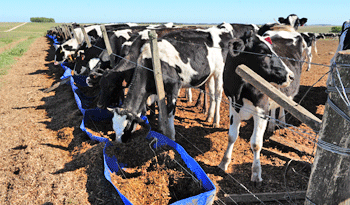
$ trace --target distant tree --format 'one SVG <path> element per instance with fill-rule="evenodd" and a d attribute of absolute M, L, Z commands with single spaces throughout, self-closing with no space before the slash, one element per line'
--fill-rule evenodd
<path fill-rule="evenodd" d="M 335 26 L 331 28 L 331 32 L 334 33 L 340 33 L 342 31 L 342 27 L 338 26 Z"/>
<path fill-rule="evenodd" d="M 30 20 L 32 22 L 38 22 L 43 23 L 43 22 L 47 23 L 51 22 L 49 23 L 55 23 L 55 20 L 52 18 L 38 17 L 31 17 Z"/>

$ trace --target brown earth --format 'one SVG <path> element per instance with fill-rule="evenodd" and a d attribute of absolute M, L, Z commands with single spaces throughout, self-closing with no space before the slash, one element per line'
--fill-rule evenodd
<path fill-rule="evenodd" d="M 112 185 L 104 178 L 102 152 L 104 144 L 91 141 L 79 128 L 83 116 L 77 108 L 71 89 L 67 84 L 50 93 L 42 93 L 43 90 L 58 81 L 63 72 L 61 68 L 53 65 L 53 53 L 54 49 L 50 41 L 45 36 L 37 39 L 6 75 L 0 79 L 0 137 L 1 141 L 0 150 L 0 204 L 117 204 L 118 196 Z M 183 91 L 178 101 L 178 107 L 175 120 L 177 133 L 176 139 L 201 166 L 217 187 L 217 196 L 224 201 L 224 194 L 248 193 L 239 183 L 254 193 L 306 190 L 310 168 L 313 158 L 314 144 L 309 141 L 313 136 L 290 131 L 286 129 L 279 129 L 272 133 L 265 133 L 264 149 L 261 155 L 262 173 L 263 182 L 257 185 L 250 182 L 252 155 L 250 148 L 249 139 L 252 132 L 252 120 L 248 121 L 241 126 L 240 137 L 236 142 L 233 151 L 233 159 L 226 174 L 217 168 L 227 146 L 227 135 L 229 124 L 227 99 L 223 100 L 221 112 L 221 128 L 213 128 L 205 120 L 205 115 L 201 113 L 201 109 L 194 107 L 194 103 L 186 103 Z M 326 96 L 325 89 L 326 75 L 321 81 L 317 82 L 329 69 L 328 67 L 313 65 L 310 72 L 305 72 L 306 65 L 303 70 L 300 93 L 294 100 L 298 102 L 312 85 L 316 83 L 300 104 L 318 117 L 322 118 Z M 314 54 L 313 62 L 328 65 L 338 44 L 338 39 L 317 40 L 318 57 Z M 109 122 L 103 124 L 88 122 L 86 126 L 96 134 L 108 137 L 113 135 L 113 130 Z M 304 130 L 309 128 L 294 118 L 287 116 L 288 123 Z M 282 144 L 298 148 L 294 149 Z M 293 163 L 287 163 L 293 158 Z M 295 162 L 299 160 L 307 163 Z M 282 204 L 289 204 L 285 200 Z"/>

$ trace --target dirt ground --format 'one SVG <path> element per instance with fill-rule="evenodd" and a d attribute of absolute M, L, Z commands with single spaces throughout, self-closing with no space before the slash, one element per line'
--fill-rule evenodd
<path fill-rule="evenodd" d="M 118 196 L 112 185 L 104 178 L 102 152 L 104 144 L 92 141 L 79 128 L 82 119 L 82 115 L 76 105 L 70 86 L 66 85 L 60 87 L 53 92 L 47 93 L 41 91 L 58 81 L 63 72 L 61 67 L 53 65 L 54 49 L 49 39 L 45 37 L 39 37 L 5 76 L 0 79 L 0 154 L 0 204 L 117 204 Z M 194 106 L 195 102 L 187 103 L 182 92 L 178 101 L 175 121 L 177 134 L 175 139 L 200 165 L 217 187 L 217 197 L 216 204 L 222 204 L 220 200 L 226 201 L 225 194 L 248 193 L 241 184 L 254 193 L 296 191 L 306 190 L 315 147 L 307 138 L 312 138 L 313 136 L 290 131 L 289 129 L 278 129 L 273 133 L 265 133 L 264 148 L 261 155 L 262 173 L 263 182 L 257 185 L 250 182 L 251 166 L 253 157 L 250 148 L 249 139 L 252 132 L 252 120 L 242 124 L 239 138 L 236 142 L 233 151 L 233 159 L 226 174 L 217 167 L 226 149 L 229 123 L 227 99 L 223 100 L 221 112 L 221 128 L 213 128 L 205 120 L 205 115 L 201 113 L 201 109 Z M 326 101 L 325 84 L 327 76 L 317 82 L 330 68 L 323 66 L 312 65 L 311 71 L 307 72 L 304 64 L 301 83 L 300 93 L 295 99 L 298 103 L 311 86 L 314 85 L 300 104 L 321 119 Z M 323 39 L 317 41 L 318 56 L 314 53 L 313 62 L 328 65 L 338 44 L 338 39 Z M 114 133 L 109 123 L 101 125 L 90 122 L 86 125 L 98 134 L 110 136 Z M 287 122 L 303 130 L 311 129 L 294 118 L 287 116 Z M 194 92 L 195 100 L 199 92 Z M 290 202 L 282 201 L 282 205 Z M 105 127 L 102 131 L 100 126 Z"/>

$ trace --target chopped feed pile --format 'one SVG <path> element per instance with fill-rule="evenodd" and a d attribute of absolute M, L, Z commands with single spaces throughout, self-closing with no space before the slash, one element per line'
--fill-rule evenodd
<path fill-rule="evenodd" d="M 202 188 L 201 183 L 187 167 L 181 156 L 170 146 L 166 145 L 154 149 L 153 146 L 156 140 L 145 139 L 144 135 L 139 135 L 127 142 L 128 143 L 120 144 L 114 143 L 114 146 L 106 147 L 106 154 L 109 156 L 116 156 L 120 166 L 125 165 L 125 169 L 119 169 L 118 173 L 112 173 L 111 176 L 113 184 L 117 187 L 120 192 L 134 204 L 160 204 L 158 205 L 168 204 L 205 192 Z"/>

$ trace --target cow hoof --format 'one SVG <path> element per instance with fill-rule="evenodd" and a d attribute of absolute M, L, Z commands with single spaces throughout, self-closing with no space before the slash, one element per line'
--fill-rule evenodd
<path fill-rule="evenodd" d="M 205 120 L 210 123 L 213 122 L 213 117 L 209 117 Z"/>
<path fill-rule="evenodd" d="M 255 183 L 259 183 L 263 181 L 264 180 L 260 177 L 262 176 L 257 175 L 259 174 L 253 173 L 251 177 L 251 181 Z"/>
<path fill-rule="evenodd" d="M 215 123 L 211 126 L 213 126 L 213 128 L 220 128 L 220 125 L 217 123 Z"/>
<path fill-rule="evenodd" d="M 226 172 L 228 168 L 228 163 L 222 162 L 218 165 L 219 168 Z"/>

